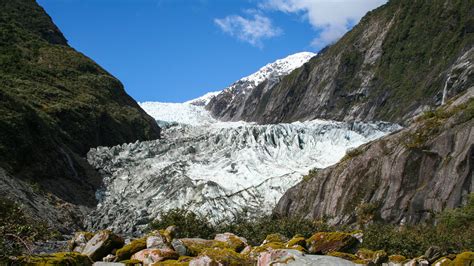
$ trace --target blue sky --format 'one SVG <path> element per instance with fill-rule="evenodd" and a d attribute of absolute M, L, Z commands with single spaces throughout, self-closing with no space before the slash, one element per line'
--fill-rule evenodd
<path fill-rule="evenodd" d="M 358 21 L 363 14 L 385 2 L 385 0 L 37 0 L 46 10 L 65 35 L 70 45 L 93 59 L 124 83 L 126 91 L 137 101 L 182 102 L 199 96 L 210 91 L 220 90 L 242 77 L 254 72 L 264 65 L 275 60 L 300 51 L 317 51 L 338 38 Z"/>

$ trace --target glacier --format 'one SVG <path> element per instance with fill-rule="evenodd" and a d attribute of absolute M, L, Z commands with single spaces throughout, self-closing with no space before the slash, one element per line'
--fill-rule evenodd
<path fill-rule="evenodd" d="M 216 223 L 232 219 L 244 211 L 252 217 L 270 213 L 272 209 L 286 190 L 299 182 L 310 169 L 327 167 L 339 161 L 345 154 L 350 149 L 399 129 L 399 126 L 382 122 L 372 123 L 355 122 L 351 123 L 318 120 L 286 124 L 260 125 L 243 122 L 223 122 L 205 123 L 201 125 L 177 123 L 163 130 L 163 138 L 158 140 L 132 143 L 111 147 L 100 147 L 90 150 L 87 156 L 88 162 L 97 169 L 104 178 L 104 188 L 96 193 L 100 202 L 85 223 L 92 230 L 108 228 L 120 233 L 131 234 L 142 232 L 148 222 L 159 217 L 161 212 L 174 208 L 185 208 L 210 218 L 211 222 Z"/>

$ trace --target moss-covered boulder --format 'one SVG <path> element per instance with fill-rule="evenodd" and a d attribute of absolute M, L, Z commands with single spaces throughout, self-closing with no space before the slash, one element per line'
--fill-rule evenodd
<path fill-rule="evenodd" d="M 86 244 L 94 235 L 93 233 L 89 232 L 76 232 L 72 238 L 72 239 L 68 241 L 68 251 L 79 252 L 79 253 L 82 252 Z"/>
<path fill-rule="evenodd" d="M 119 262 L 125 264 L 127 266 L 141 266 L 144 264 L 140 261 L 138 260 L 134 260 L 130 259 L 128 260 L 124 260 Z"/>
<path fill-rule="evenodd" d="M 284 236 L 283 235 L 278 233 L 274 233 L 274 234 L 267 235 L 267 237 L 265 239 L 262 244 L 265 244 L 273 242 L 284 243 L 288 241 L 288 239 Z"/>
<path fill-rule="evenodd" d="M 39 265 L 43 266 L 58 265 L 71 266 L 75 265 L 79 265 L 88 266 L 94 264 L 88 256 L 81 254 L 77 252 L 60 252 L 62 253 L 57 253 L 45 255 L 22 256 L 12 260 L 8 265 Z"/>
<path fill-rule="evenodd" d="M 201 251 L 199 256 L 191 260 L 189 263 L 190 266 L 207 265 L 254 265 L 255 261 L 248 256 L 238 253 L 231 249 L 225 248 L 207 248 Z"/>
<path fill-rule="evenodd" d="M 160 249 L 156 249 L 152 248 L 154 249 L 145 249 L 138 252 L 133 255 L 132 255 L 131 259 L 140 261 L 144 264 L 146 265 L 167 260 L 175 260 L 179 258 L 179 256 L 174 250 L 169 248 Z"/>
<path fill-rule="evenodd" d="M 434 266 L 451 266 L 453 265 L 453 261 L 450 259 L 445 257 L 441 257 L 432 264 Z"/>
<path fill-rule="evenodd" d="M 200 254 L 202 250 L 206 249 L 207 248 L 217 247 L 222 246 L 220 247 L 225 247 L 225 245 L 221 242 L 213 240 L 210 240 L 198 238 L 181 238 L 183 239 L 179 239 L 179 243 L 183 245 L 186 249 L 187 251 L 187 255 L 194 256 L 196 256 Z M 178 243 L 175 241 L 173 241 L 173 243 Z M 175 246 L 174 244 L 173 247 Z"/>
<path fill-rule="evenodd" d="M 306 242 L 305 238 L 301 235 L 295 235 L 293 238 L 286 242 L 286 245 L 287 247 L 300 246 L 304 248 L 306 247 Z"/>
<path fill-rule="evenodd" d="M 132 255 L 142 250 L 147 248 L 146 238 L 140 238 L 132 241 L 128 244 L 124 246 L 116 251 L 116 261 L 121 261 L 131 259 Z"/>
<path fill-rule="evenodd" d="M 356 249 L 360 242 L 354 237 L 350 234 L 342 232 L 320 232 L 315 234 L 308 239 L 306 244 L 309 252 L 312 254 L 326 254 L 330 252 L 339 252 L 352 253 Z"/>
<path fill-rule="evenodd" d="M 193 258 L 194 257 L 182 256 L 179 259 L 175 260 L 168 260 L 151 264 L 154 266 L 168 265 L 179 266 L 187 266 Z"/>
<path fill-rule="evenodd" d="M 396 263 L 402 263 L 406 261 L 407 259 L 406 257 L 402 255 L 394 254 L 395 255 L 390 255 L 389 258 L 389 262 Z"/>
<path fill-rule="evenodd" d="M 369 260 L 371 261 L 373 259 L 374 255 L 375 252 L 371 250 L 363 248 L 362 248 L 358 250 L 355 255 L 361 259 L 365 260 Z"/>
<path fill-rule="evenodd" d="M 457 255 L 453 262 L 455 266 L 467 266 L 474 265 L 474 252 L 464 252 Z"/>
<path fill-rule="evenodd" d="M 387 253 L 383 250 L 379 250 L 374 252 L 372 261 L 377 265 L 382 265 L 380 264 L 385 263 L 389 261 L 389 258 Z"/>
<path fill-rule="evenodd" d="M 356 264 L 367 264 L 367 262 L 365 260 L 361 259 L 355 255 L 347 253 L 341 252 L 330 252 L 326 255 L 341 258 L 355 263 Z"/>
<path fill-rule="evenodd" d="M 231 249 L 237 252 L 241 252 L 246 246 L 248 246 L 246 239 L 238 236 L 232 233 L 228 233 L 217 234 L 213 240 L 218 241 L 224 243 L 226 247 Z"/>
<path fill-rule="evenodd" d="M 104 230 L 96 233 L 93 238 L 88 241 L 82 252 L 82 254 L 89 256 L 93 261 L 100 261 L 104 257 L 111 253 L 115 249 L 121 248 L 124 244 L 124 240 L 120 237 L 108 230 Z"/>

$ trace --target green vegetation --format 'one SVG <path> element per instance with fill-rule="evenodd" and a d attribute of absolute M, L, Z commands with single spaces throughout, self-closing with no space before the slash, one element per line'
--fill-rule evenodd
<path fill-rule="evenodd" d="M 0 262 L 6 255 L 19 255 L 28 251 L 31 247 L 31 243 L 35 241 L 50 239 L 60 236 L 58 232 L 51 230 L 44 224 L 33 219 L 24 213 L 20 207 L 12 201 L 4 198 L 0 198 Z"/>
<path fill-rule="evenodd" d="M 449 253 L 456 253 L 464 251 L 474 250 L 474 193 L 465 206 L 451 210 L 446 210 L 436 216 L 436 224 L 421 224 L 410 226 L 400 226 L 376 223 L 365 225 L 363 232 L 362 252 L 366 251 L 364 256 L 369 257 L 375 256 L 376 253 L 369 250 L 383 250 L 390 255 L 396 254 L 400 256 L 390 257 L 390 260 L 403 259 L 403 256 L 411 258 L 423 255 L 430 246 L 439 246 Z M 260 245 L 267 237 L 279 239 L 277 233 L 289 238 L 295 237 L 285 246 L 299 246 L 295 248 L 304 248 L 304 238 L 314 237 L 314 232 L 351 232 L 350 228 L 330 226 L 324 222 L 292 218 L 282 218 L 267 216 L 257 219 L 250 219 L 244 215 L 240 215 L 233 222 L 212 226 L 205 218 L 184 210 L 173 210 L 162 214 L 162 218 L 149 225 L 151 229 L 165 228 L 170 225 L 178 225 L 178 231 L 185 232 L 179 237 L 192 237 L 213 238 L 216 233 L 230 232 L 247 239 L 250 245 Z M 271 242 L 260 249 L 264 250 L 268 245 L 283 248 L 285 244 L 281 239 L 277 242 Z M 348 234 L 335 233 L 333 238 L 342 237 L 348 237 Z M 202 229 L 205 233 L 200 233 Z M 207 226 L 202 227 L 203 223 Z"/>

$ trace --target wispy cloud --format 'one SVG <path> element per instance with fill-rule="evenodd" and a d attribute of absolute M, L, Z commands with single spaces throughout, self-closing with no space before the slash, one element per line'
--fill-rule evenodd
<path fill-rule="evenodd" d="M 361 17 L 369 11 L 385 3 L 388 0 L 262 0 L 259 7 L 264 10 L 276 10 L 288 13 L 293 13 L 301 15 L 305 19 L 318 31 L 318 34 L 312 43 L 314 47 L 321 48 L 338 40 L 344 33 L 348 31 L 351 26 L 359 21 Z"/>
<path fill-rule="evenodd" d="M 283 31 L 279 28 L 274 26 L 270 18 L 267 17 L 254 11 L 248 11 L 247 17 L 243 17 L 239 15 L 232 15 L 222 18 L 218 19 L 214 19 L 215 24 L 224 32 L 228 34 L 252 45 L 258 47 L 263 47 L 263 40 L 271 38 L 280 35 Z"/>

